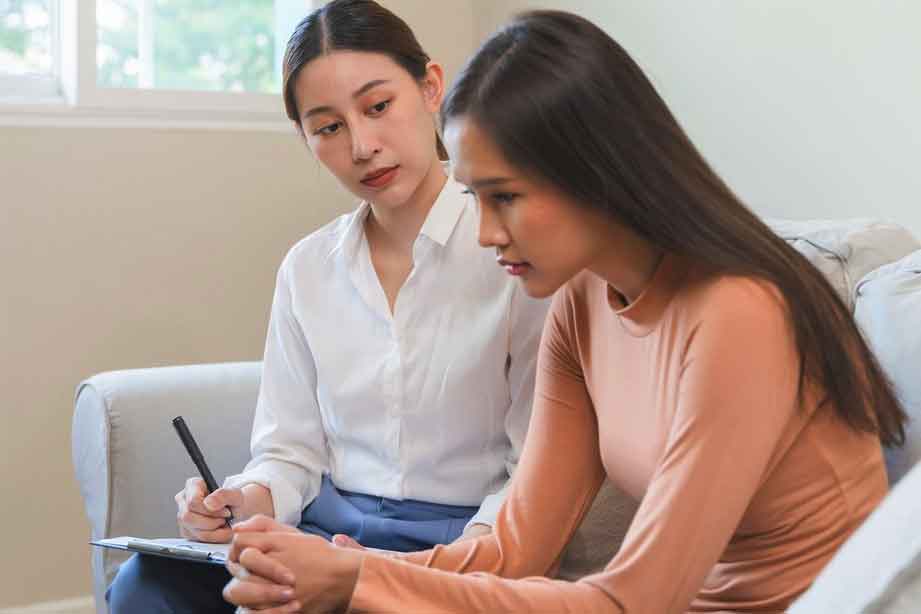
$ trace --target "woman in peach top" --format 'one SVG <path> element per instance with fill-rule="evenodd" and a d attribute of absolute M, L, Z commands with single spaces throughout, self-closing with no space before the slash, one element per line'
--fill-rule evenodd
<path fill-rule="evenodd" d="M 455 83 L 442 108 L 446 142 L 455 162 L 455 177 L 476 195 L 480 214 L 479 240 L 532 296 L 555 296 L 542 338 L 532 419 L 523 455 L 493 534 L 419 553 L 395 556 L 330 545 L 318 538 L 291 534 L 263 517 L 237 526 L 225 598 L 238 605 L 267 611 L 444 612 L 595 612 L 668 614 L 686 612 L 783 612 L 809 585 L 826 562 L 887 493 L 881 446 L 901 443 L 904 415 L 842 301 L 816 269 L 774 234 L 736 198 L 697 152 L 650 83 L 624 50 L 590 22 L 565 12 L 525 13 L 485 43 Z M 604 571 L 575 582 L 551 580 L 562 550 L 584 516 L 605 476 L 641 502 L 623 545 Z"/>

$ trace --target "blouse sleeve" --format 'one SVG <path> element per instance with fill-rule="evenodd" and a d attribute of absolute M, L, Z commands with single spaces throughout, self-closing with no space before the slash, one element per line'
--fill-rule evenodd
<path fill-rule="evenodd" d="M 328 465 L 326 438 L 316 397 L 317 373 L 313 355 L 292 308 L 293 301 L 289 266 L 291 262 L 287 258 L 278 271 L 267 336 L 260 387 L 251 440 L 252 459 L 240 474 L 225 479 L 225 486 L 238 488 L 250 483 L 262 484 L 271 491 L 276 520 L 291 525 L 298 525 L 304 505 L 313 499 L 319 491 L 322 474 Z"/>
<path fill-rule="evenodd" d="M 479 523 L 494 527 L 499 510 L 506 499 L 513 475 L 519 462 L 533 407 L 536 364 L 541 335 L 550 300 L 538 300 L 526 296 L 518 283 L 509 302 L 509 328 L 507 377 L 510 398 L 508 410 L 505 417 L 505 431 L 510 444 L 506 462 L 509 478 L 499 491 L 489 495 L 484 499 L 478 511 L 468 524 Z"/>

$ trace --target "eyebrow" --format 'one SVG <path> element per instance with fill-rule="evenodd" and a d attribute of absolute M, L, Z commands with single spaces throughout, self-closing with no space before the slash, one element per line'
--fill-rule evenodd
<path fill-rule="evenodd" d="M 512 181 L 512 178 L 498 177 L 488 177 L 490 178 L 485 178 L 473 180 L 469 185 L 471 188 L 480 189 L 504 184 Z"/>
<path fill-rule="evenodd" d="M 352 95 L 353 99 L 357 98 L 374 88 L 383 84 L 389 83 L 389 80 L 385 79 L 376 79 L 368 82 L 355 91 Z M 314 115 L 323 113 L 332 112 L 333 108 L 329 106 L 319 106 L 309 110 L 302 115 L 302 120 L 305 120 Z"/>

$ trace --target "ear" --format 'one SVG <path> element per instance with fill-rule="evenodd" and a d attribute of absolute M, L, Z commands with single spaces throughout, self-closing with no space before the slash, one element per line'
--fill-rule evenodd
<path fill-rule="evenodd" d="M 438 112 L 445 93 L 444 71 L 442 66 L 436 62 L 429 62 L 426 68 L 426 73 L 421 82 L 422 91 L 427 110 L 434 114 Z"/>

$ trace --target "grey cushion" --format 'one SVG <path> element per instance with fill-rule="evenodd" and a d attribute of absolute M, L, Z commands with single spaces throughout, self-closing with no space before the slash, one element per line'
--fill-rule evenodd
<path fill-rule="evenodd" d="M 585 519 L 563 552 L 560 568 L 557 574 L 558 579 L 576 580 L 584 576 L 602 571 L 619 550 L 639 503 L 621 491 L 609 481 L 605 480 Z"/>
<path fill-rule="evenodd" d="M 893 223 L 878 220 L 857 218 L 840 220 L 803 220 L 767 219 L 767 223 L 777 234 L 786 240 L 824 274 L 852 311 L 854 308 L 856 286 L 863 277 L 879 267 L 892 262 L 921 247 L 917 239 L 905 228 Z"/>
<path fill-rule="evenodd" d="M 894 263 L 885 266 L 869 274 L 858 284 L 855 317 L 864 335 L 893 384 L 896 393 L 910 417 L 906 445 L 899 449 L 887 450 L 886 455 L 890 481 L 894 483 L 921 460 L 921 249 Z"/>

